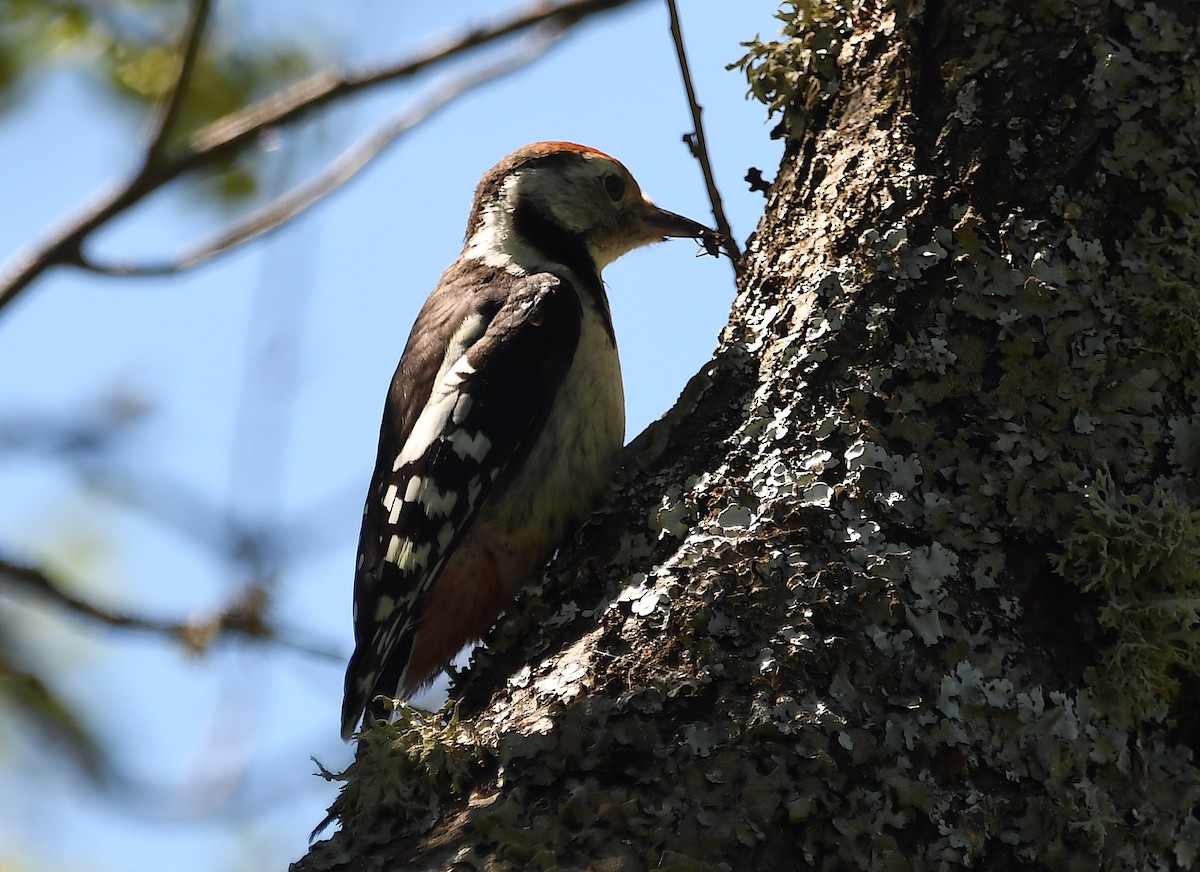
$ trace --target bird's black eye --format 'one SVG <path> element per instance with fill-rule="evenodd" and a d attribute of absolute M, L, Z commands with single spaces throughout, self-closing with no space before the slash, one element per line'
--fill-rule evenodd
<path fill-rule="evenodd" d="M 615 202 L 621 200 L 625 192 L 625 180 L 617 174 L 609 174 L 603 177 L 603 182 L 607 195 Z"/>

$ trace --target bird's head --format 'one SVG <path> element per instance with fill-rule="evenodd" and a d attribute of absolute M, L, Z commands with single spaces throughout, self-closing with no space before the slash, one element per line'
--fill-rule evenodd
<path fill-rule="evenodd" d="M 702 238 L 714 234 L 708 227 L 654 205 L 641 191 L 634 177 L 619 161 L 596 149 L 568 142 L 540 142 L 523 147 L 505 157 L 484 175 L 477 188 L 468 227 L 464 256 L 479 258 L 493 265 L 533 271 L 558 262 L 577 269 L 584 254 L 595 274 L 629 250 L 670 237 Z"/>

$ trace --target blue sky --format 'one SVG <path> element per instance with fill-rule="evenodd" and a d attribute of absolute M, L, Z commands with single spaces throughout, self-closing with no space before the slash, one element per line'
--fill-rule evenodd
<path fill-rule="evenodd" d="M 117 608 L 182 618 L 222 605 L 239 583 L 227 564 L 194 543 L 206 503 L 233 507 L 251 519 L 286 518 L 303 526 L 306 548 L 290 555 L 275 614 L 291 632 L 348 656 L 351 572 L 361 502 L 370 470 L 384 392 L 418 306 L 459 249 L 473 186 L 490 164 L 518 145 L 541 139 L 567 139 L 593 145 L 623 160 L 658 205 L 710 223 L 700 171 L 679 140 L 691 127 L 661 3 L 650 2 L 588 23 L 534 65 L 457 102 L 396 145 L 357 179 L 288 229 L 200 270 L 172 279 L 108 279 L 67 272 L 50 273 L 0 317 L 0 418 L 70 411 L 118 390 L 149 398 L 154 407 L 119 460 L 133 473 L 178 483 L 178 527 L 165 526 L 82 487 L 61 465 L 27 455 L 0 455 L 0 547 L 18 557 L 55 561 L 85 581 L 83 594 Z M 7 872 L 25 869 L 151 870 L 280 869 L 301 854 L 335 789 L 312 775 L 311 755 L 336 769 L 350 758 L 337 732 L 343 663 L 248 645 L 225 645 L 195 660 L 153 639 L 96 632 L 27 604 L 1 605 L 89 722 L 112 744 L 131 786 L 103 793 L 66 771 L 8 711 L 0 709 L 0 859 Z M 130 166 L 137 129 L 82 74 L 63 70 L 43 77 L 0 127 L 0 258 L 33 241 Z M 622 354 L 631 438 L 669 406 L 713 350 L 735 291 L 728 262 L 696 257 L 695 244 L 681 240 L 631 253 L 605 272 Z M 776 32 L 774 0 L 686 0 L 680 9 L 719 183 L 738 239 L 751 233 L 765 203 L 741 181 L 750 165 L 772 178 L 781 149 L 739 73 L 723 69 L 742 54 L 738 41 Z M 315 2 L 259 5 L 249 27 L 309 38 L 352 65 L 398 56 L 425 38 L 496 13 L 497 3 L 390 5 L 379 0 L 331 9 Z M 99 239 L 97 251 L 121 260 L 161 259 L 220 226 L 229 216 L 178 188 L 155 198 Z M 367 96 L 278 141 L 276 177 L 299 178 L 439 80 L 435 76 Z M 288 402 L 267 403 L 281 364 L 296 389 Z M 248 4 L 225 3 L 219 13 L 236 18 Z"/>

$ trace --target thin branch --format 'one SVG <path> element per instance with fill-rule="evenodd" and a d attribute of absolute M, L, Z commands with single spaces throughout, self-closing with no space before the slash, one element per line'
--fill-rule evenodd
<path fill-rule="evenodd" d="M 198 160 L 208 162 L 244 145 L 248 139 L 257 137 L 265 131 L 300 120 L 314 110 L 332 101 L 377 85 L 412 76 L 436 64 L 486 44 L 545 24 L 557 31 L 566 31 L 588 16 L 626 5 L 634 0 L 565 0 L 557 3 L 535 2 L 525 10 L 496 25 L 471 29 L 455 38 L 446 40 L 407 60 L 349 74 L 325 71 L 300 82 L 294 86 L 213 123 L 198 132 L 192 139 L 193 154 L 183 159 L 184 171 L 193 169 L 192 162 Z"/>
<path fill-rule="evenodd" d="M 429 95 L 421 102 L 365 136 L 346 150 L 318 175 L 285 193 L 254 213 L 234 223 L 219 234 L 187 251 L 175 259 L 158 263 L 134 264 L 106 263 L 83 256 L 81 266 L 89 271 L 116 276 L 159 276 L 179 273 L 203 264 L 279 227 L 308 209 L 349 181 L 402 136 L 470 89 L 523 67 L 542 55 L 561 36 L 560 32 L 541 35 L 532 45 L 514 56 L 446 84 Z"/>
<path fill-rule="evenodd" d="M 354 74 L 320 73 L 206 127 L 191 138 L 188 151 L 174 159 L 165 157 L 152 170 L 138 173 L 131 179 L 100 192 L 92 201 L 41 244 L 15 254 L 0 275 L 0 310 L 4 309 L 49 268 L 56 266 L 84 266 L 83 244 L 93 232 L 152 193 L 183 174 L 214 163 L 252 145 L 262 133 L 297 122 L 321 106 L 378 85 L 411 76 L 449 58 L 546 23 L 564 31 L 591 15 L 627 5 L 635 0 L 563 0 L 557 3 L 535 2 L 525 10 L 494 26 L 474 29 L 403 62 Z"/>
<path fill-rule="evenodd" d="M 229 635 L 276 645 L 333 662 L 340 662 L 345 657 L 331 649 L 281 636 L 264 623 L 261 612 L 264 606 L 253 586 L 222 610 L 203 619 L 179 622 L 127 614 L 100 607 L 75 595 L 41 569 L 0 558 L 0 578 L 26 590 L 73 614 L 113 628 L 154 633 L 168 636 L 193 651 L 204 651 L 218 636 Z"/>
<path fill-rule="evenodd" d="M 697 100 L 684 46 L 681 25 L 675 0 L 666 0 L 670 19 L 670 31 L 672 35 L 694 126 L 694 133 L 684 138 L 701 167 L 721 243 L 730 257 L 736 275 L 740 276 L 741 264 L 741 254 L 724 211 L 719 191 L 717 187 L 701 119 L 702 109 Z"/>
<path fill-rule="evenodd" d="M 170 88 L 164 95 L 151 128 L 140 174 L 149 173 L 160 163 L 177 120 L 189 85 L 211 8 L 211 0 L 193 0 L 178 51 L 178 65 Z"/>

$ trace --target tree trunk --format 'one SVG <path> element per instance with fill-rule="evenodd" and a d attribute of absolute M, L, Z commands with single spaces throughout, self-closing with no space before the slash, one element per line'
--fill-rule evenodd
<path fill-rule="evenodd" d="M 488 652 L 457 687 L 458 713 L 369 731 L 333 812 L 343 828 L 293 868 L 316 869 L 761 869 L 1192 869 L 1200 855 L 1200 772 L 1192 755 L 1200 738 L 1200 482 L 1200 225 L 1197 7 L 1189 0 L 1143 4 L 1070 0 L 838 2 L 790 13 L 785 40 L 751 48 L 753 90 L 782 109 L 788 145 L 719 351 L 670 413 L 631 445 L 619 492 L 498 629 Z"/>

